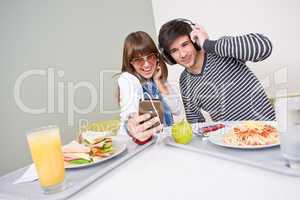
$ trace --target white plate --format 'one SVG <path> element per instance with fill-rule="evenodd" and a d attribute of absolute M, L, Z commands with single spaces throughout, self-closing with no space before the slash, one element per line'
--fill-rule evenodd
<path fill-rule="evenodd" d="M 107 157 L 97 160 L 97 161 L 85 164 L 72 164 L 65 166 L 65 169 L 69 169 L 80 168 L 88 167 L 96 165 L 110 159 L 115 157 L 120 154 L 126 150 L 126 145 L 125 141 L 118 140 L 115 138 L 113 138 L 113 147 L 116 151 L 115 153 Z"/>
<path fill-rule="evenodd" d="M 224 142 L 224 134 L 229 132 L 229 130 L 233 127 L 243 122 L 238 121 L 236 122 L 229 122 L 225 123 L 225 127 L 224 129 L 220 129 L 209 134 L 208 140 L 212 143 L 216 145 L 230 148 L 245 149 L 261 149 L 268 148 L 280 145 L 280 143 L 271 144 L 265 145 L 260 145 L 252 146 L 254 145 L 244 146 L 240 146 L 236 145 L 228 144 Z M 262 121 L 262 122 L 276 127 L 277 126 L 275 122 L 269 121 Z"/>

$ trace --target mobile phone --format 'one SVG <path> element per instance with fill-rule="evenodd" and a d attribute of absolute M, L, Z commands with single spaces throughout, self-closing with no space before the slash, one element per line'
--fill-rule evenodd
<path fill-rule="evenodd" d="M 139 106 L 139 115 L 142 115 L 148 113 L 151 115 L 151 118 L 158 116 L 156 115 L 155 108 L 159 116 L 160 122 L 162 124 L 163 124 L 164 116 L 163 114 L 164 112 L 163 106 L 161 101 L 156 99 L 154 99 L 154 101 L 153 99 L 151 104 L 151 102 L 150 100 L 144 100 L 140 101 Z M 158 122 L 151 127 L 148 129 L 155 127 L 159 125 L 159 122 Z M 153 107 L 154 104 L 155 109 Z M 152 102 L 153 104 L 152 106 Z"/>

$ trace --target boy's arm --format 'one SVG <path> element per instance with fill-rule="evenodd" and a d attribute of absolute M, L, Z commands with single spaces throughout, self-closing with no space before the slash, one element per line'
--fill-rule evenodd
<path fill-rule="evenodd" d="M 269 57 L 272 51 L 272 44 L 270 40 L 265 36 L 261 34 L 257 33 L 251 33 L 246 35 L 231 37 L 223 37 L 217 40 L 212 40 L 206 39 L 203 44 L 203 49 L 208 53 L 214 53 L 222 57 L 233 57 L 240 60 L 244 61 L 249 61 L 256 62 L 261 61 Z"/>

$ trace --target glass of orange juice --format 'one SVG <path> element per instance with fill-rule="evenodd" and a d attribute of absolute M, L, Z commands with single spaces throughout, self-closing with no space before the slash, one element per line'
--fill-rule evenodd
<path fill-rule="evenodd" d="M 65 186 L 65 180 L 64 182 L 65 173 L 63 157 L 61 146 L 61 141 L 59 128 L 56 126 L 47 126 L 49 127 L 44 127 L 32 130 L 27 133 L 27 139 L 31 153 L 32 159 L 35 165 L 39 179 L 40 184 L 45 194 L 49 194 L 58 192 L 64 190 Z"/>

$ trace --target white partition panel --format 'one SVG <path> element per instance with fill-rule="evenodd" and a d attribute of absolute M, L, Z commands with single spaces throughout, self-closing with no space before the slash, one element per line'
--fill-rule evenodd
<path fill-rule="evenodd" d="M 300 4 L 298 0 L 254 0 L 250 1 L 242 0 L 228 0 L 224 1 L 212 0 L 207 1 L 201 0 L 152 0 L 155 23 L 157 33 L 163 23 L 175 18 L 186 18 L 203 25 L 206 29 L 211 39 L 216 39 L 225 35 L 237 35 L 252 32 L 259 32 L 269 36 L 273 43 L 273 53 L 267 60 L 257 63 L 248 63 L 248 65 L 254 72 L 262 82 L 267 92 L 270 96 L 274 96 L 278 90 L 283 88 L 288 90 L 288 92 L 300 92 L 300 82 L 298 77 L 300 72 L 300 58 L 298 49 L 300 45 L 300 28 L 299 24 L 300 14 L 299 10 Z M 180 73 L 181 68 L 172 66 L 171 80 L 177 80 Z"/>

